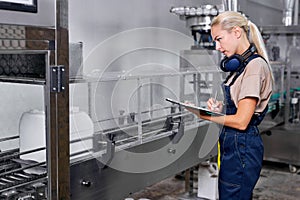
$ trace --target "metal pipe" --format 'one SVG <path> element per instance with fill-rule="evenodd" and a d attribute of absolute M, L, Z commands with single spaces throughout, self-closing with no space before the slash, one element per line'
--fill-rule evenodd
<path fill-rule="evenodd" d="M 223 4 L 225 8 L 225 10 L 234 11 L 238 11 L 238 6 L 239 8 L 238 4 L 238 0 L 223 0 Z"/>
<path fill-rule="evenodd" d="M 0 142 L 2 142 L 10 140 L 19 139 L 19 136 L 12 136 L 10 137 L 2 138 L 1 137 Z"/>
<path fill-rule="evenodd" d="M 284 5 L 285 7 L 283 13 L 283 22 L 285 26 L 288 26 L 292 25 L 292 18 L 293 10 L 294 2 L 296 1 L 292 0 L 285 0 L 285 5 Z"/>
<path fill-rule="evenodd" d="M 153 118 L 153 114 L 154 102 L 154 97 L 153 99 L 154 95 L 154 91 L 153 80 L 154 79 L 150 78 L 150 112 L 149 110 L 150 114 L 150 117 Z"/>
<path fill-rule="evenodd" d="M 27 166 L 19 168 L 4 172 L 5 173 L 1 173 L 1 177 L 5 177 L 3 176 L 12 174 L 28 169 L 36 167 L 41 167 L 47 163 L 45 162 L 42 162 L 38 163 L 28 164 Z M 45 174 L 44 172 L 45 176 L 47 171 L 45 167 Z"/>
<path fill-rule="evenodd" d="M 138 78 L 137 81 L 138 88 L 137 89 L 137 95 L 138 101 L 137 99 L 138 106 L 137 110 L 138 114 L 138 137 L 140 142 L 142 143 L 142 134 L 143 136 L 142 124 L 141 107 L 142 105 L 141 104 L 142 100 L 140 99 L 142 98 L 141 94 L 142 82 L 140 78 Z"/>
<path fill-rule="evenodd" d="M 295 0 L 294 7 L 294 23 L 292 24 L 297 25 L 298 25 L 298 21 L 299 9 L 299 0 Z"/>
<path fill-rule="evenodd" d="M 289 127 L 289 121 L 291 112 L 290 109 L 290 92 L 291 70 L 291 62 L 289 56 L 288 56 L 286 60 L 287 65 L 286 66 L 286 84 L 286 93 L 285 108 L 284 117 L 285 127 Z M 288 48 L 287 56 L 288 55 L 290 55 L 290 48 Z"/>
<path fill-rule="evenodd" d="M 97 133 L 106 134 L 104 135 L 110 134 L 114 134 L 120 131 L 124 131 L 134 129 L 132 128 L 137 128 L 139 125 L 136 123 L 131 125 L 126 125 L 117 127 L 114 129 L 106 131 L 100 131 Z M 153 124 L 154 123 L 164 122 L 166 120 L 166 116 L 161 116 L 163 117 L 158 117 L 153 119 L 150 121 L 142 122 L 142 126 L 149 125 Z M 186 111 L 182 113 L 178 113 L 167 115 L 169 116 L 178 117 L 182 116 L 183 117 L 191 115 L 193 115 L 187 111 Z"/>
<path fill-rule="evenodd" d="M 238 11 L 238 0 L 233 0 L 233 11 Z"/>
<path fill-rule="evenodd" d="M 0 160 L 1 162 L 4 161 L 19 157 L 19 156 L 32 153 L 44 150 L 47 148 L 45 147 L 39 147 L 41 148 L 37 148 L 21 152 L 13 152 L 0 157 Z"/>
<path fill-rule="evenodd" d="M 294 21 L 293 25 L 298 25 L 298 21 L 299 9 L 299 0 L 295 0 L 294 7 Z M 293 37 L 293 46 L 294 46 L 298 45 L 296 44 L 297 42 L 296 43 L 297 39 L 297 37 L 295 34 Z"/>

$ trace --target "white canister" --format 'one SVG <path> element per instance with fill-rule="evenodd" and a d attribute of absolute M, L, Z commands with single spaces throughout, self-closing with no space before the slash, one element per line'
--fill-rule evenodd
<path fill-rule="evenodd" d="M 44 111 L 34 110 L 23 113 L 20 120 L 19 129 L 20 137 L 19 141 L 20 147 L 20 153 L 24 152 L 47 146 L 46 145 L 45 122 L 45 115 Z M 92 137 L 94 132 L 94 128 L 93 123 L 90 117 L 86 113 L 81 111 L 77 108 L 72 108 L 70 111 L 70 155 L 87 150 L 87 153 L 74 156 L 71 158 L 79 157 L 88 153 L 92 149 L 93 145 Z M 46 150 L 42 150 L 37 152 L 25 154 L 20 156 L 23 159 L 30 160 L 34 160 L 40 162 L 46 161 Z"/>

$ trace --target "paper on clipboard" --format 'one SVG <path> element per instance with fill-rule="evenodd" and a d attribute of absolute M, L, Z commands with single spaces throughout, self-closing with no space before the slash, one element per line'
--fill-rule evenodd
<path fill-rule="evenodd" d="M 165 99 L 165 100 L 170 102 L 176 104 L 183 106 L 190 109 L 197 110 L 200 114 L 212 116 L 222 116 L 225 114 L 218 112 L 212 111 L 208 109 L 196 106 L 181 102 L 168 98 Z"/>

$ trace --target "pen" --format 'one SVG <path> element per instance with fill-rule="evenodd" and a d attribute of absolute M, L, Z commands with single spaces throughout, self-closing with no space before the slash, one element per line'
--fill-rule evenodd
<path fill-rule="evenodd" d="M 214 110 L 218 107 L 217 103 L 217 99 L 218 91 L 216 91 L 215 96 L 213 100 L 214 103 L 212 105 L 213 110 Z"/>
<path fill-rule="evenodd" d="M 214 100 L 216 103 L 218 92 L 218 91 L 216 91 Z"/>

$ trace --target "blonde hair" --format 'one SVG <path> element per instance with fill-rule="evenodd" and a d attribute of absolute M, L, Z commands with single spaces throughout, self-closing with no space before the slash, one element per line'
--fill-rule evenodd
<path fill-rule="evenodd" d="M 247 35 L 249 42 L 254 44 L 257 50 L 257 53 L 265 59 L 268 64 L 272 77 L 272 81 L 274 81 L 272 70 L 270 66 L 269 60 L 264 42 L 260 32 L 256 25 L 249 20 L 244 16 L 238 12 L 232 11 L 226 11 L 222 13 L 221 13 L 212 20 L 211 27 L 215 26 L 216 25 L 220 25 L 223 30 L 231 31 L 236 26 L 240 27 L 244 30 Z"/>

